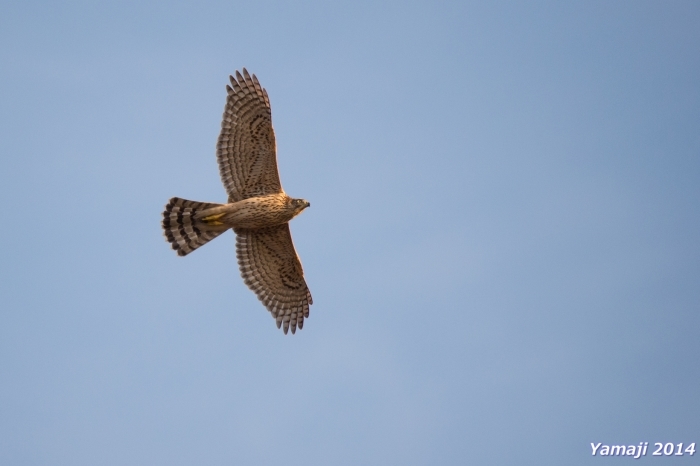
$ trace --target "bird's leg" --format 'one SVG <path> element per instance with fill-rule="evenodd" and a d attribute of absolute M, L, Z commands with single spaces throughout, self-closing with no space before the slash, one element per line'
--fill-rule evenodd
<path fill-rule="evenodd" d="M 219 220 L 227 213 L 223 212 L 221 213 L 207 216 L 201 219 L 202 222 L 208 225 L 215 226 L 221 226 L 225 224 Z"/>

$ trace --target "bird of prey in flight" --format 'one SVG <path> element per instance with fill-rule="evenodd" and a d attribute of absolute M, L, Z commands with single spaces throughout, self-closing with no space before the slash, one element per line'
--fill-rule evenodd
<path fill-rule="evenodd" d="M 282 189 L 276 161 L 276 147 L 268 95 L 255 75 L 250 75 L 244 67 L 241 73 L 236 70 L 236 77 L 230 76 L 224 113 L 217 145 L 217 157 L 221 178 L 228 196 L 228 202 L 224 204 L 191 201 L 175 197 L 168 202 L 163 213 L 162 225 L 166 239 L 180 256 L 186 255 L 230 229 L 236 233 L 236 254 L 241 274 L 246 285 L 254 292 L 286 334 L 291 326 L 292 333 L 303 327 L 304 318 L 308 318 L 312 298 L 303 275 L 302 265 L 293 245 L 288 222 L 311 204 L 307 200 L 290 198 Z"/>

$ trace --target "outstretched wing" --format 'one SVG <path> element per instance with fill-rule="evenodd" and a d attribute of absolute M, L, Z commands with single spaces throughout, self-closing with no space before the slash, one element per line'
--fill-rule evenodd
<path fill-rule="evenodd" d="M 237 239 L 236 250 L 240 271 L 245 283 L 257 296 L 276 320 L 277 328 L 282 325 L 285 335 L 291 325 L 292 333 L 303 327 L 304 318 L 309 316 L 309 307 L 312 303 L 312 298 L 303 276 L 303 270 L 293 244 L 288 224 L 255 230 L 236 229 Z"/>
<path fill-rule="evenodd" d="M 221 131 L 217 145 L 217 157 L 221 178 L 229 197 L 229 203 L 252 197 L 283 192 L 277 167 L 275 138 L 271 120 L 271 111 L 267 92 L 261 86 L 255 75 L 251 77 L 244 67 L 242 75 L 236 70 L 236 78 L 230 76 L 231 86 L 226 85 L 228 93 L 224 112 Z"/>

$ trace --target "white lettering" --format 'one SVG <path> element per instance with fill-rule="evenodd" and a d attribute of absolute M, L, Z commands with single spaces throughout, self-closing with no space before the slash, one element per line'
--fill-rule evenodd
<path fill-rule="evenodd" d="M 634 456 L 635 459 L 639 459 L 642 453 L 643 446 L 643 442 L 640 442 L 639 446 L 637 447 L 637 451 L 635 455 Z"/>
<path fill-rule="evenodd" d="M 591 444 L 592 452 L 592 456 L 595 456 L 598 449 L 601 445 L 603 443 L 599 443 L 596 445 L 595 446 L 592 442 Z"/>
<path fill-rule="evenodd" d="M 613 445 L 610 451 L 610 455 L 613 456 L 625 455 L 625 446 L 623 445 Z"/>

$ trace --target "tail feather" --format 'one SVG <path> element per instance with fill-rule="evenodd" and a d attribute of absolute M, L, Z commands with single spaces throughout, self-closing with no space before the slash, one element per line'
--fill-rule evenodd
<path fill-rule="evenodd" d="M 163 213 L 162 227 L 166 238 L 178 255 L 184 256 L 210 241 L 218 236 L 226 230 L 219 228 L 213 229 L 205 224 L 203 224 L 195 219 L 195 213 L 202 210 L 220 206 L 220 204 L 191 201 L 175 197 L 168 202 Z"/>

